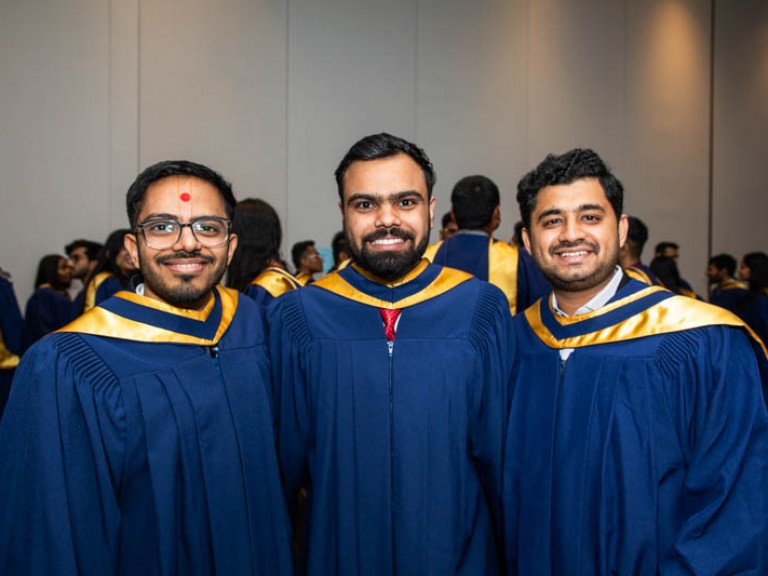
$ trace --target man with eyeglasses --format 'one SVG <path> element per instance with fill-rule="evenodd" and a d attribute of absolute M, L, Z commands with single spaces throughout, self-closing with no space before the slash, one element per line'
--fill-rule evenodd
<path fill-rule="evenodd" d="M 235 201 L 230 185 L 219 174 L 204 166 L 181 160 L 155 164 L 140 174 L 127 193 L 127 208 L 132 231 L 124 242 L 144 279 L 134 292 L 120 292 L 31 349 L 21 362 L 0 432 L 0 574 L 291 574 L 290 529 L 278 471 L 271 413 L 267 354 L 261 312 L 253 302 L 218 284 L 238 242 L 229 227 Z"/>

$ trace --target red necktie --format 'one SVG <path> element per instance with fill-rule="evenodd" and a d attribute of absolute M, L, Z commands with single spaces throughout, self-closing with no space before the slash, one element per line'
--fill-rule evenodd
<path fill-rule="evenodd" d="M 385 326 L 385 334 L 387 341 L 392 342 L 395 338 L 395 324 L 400 314 L 401 310 L 397 309 L 379 309 L 380 314 Z"/>

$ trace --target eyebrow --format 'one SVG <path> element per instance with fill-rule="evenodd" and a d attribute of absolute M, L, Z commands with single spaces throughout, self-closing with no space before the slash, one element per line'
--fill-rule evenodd
<path fill-rule="evenodd" d="M 149 220 L 169 220 L 180 221 L 178 215 L 167 213 L 150 213 L 140 221 L 145 222 Z M 198 219 L 216 218 L 228 220 L 227 215 L 200 215 L 194 217 L 189 221 L 200 220 Z"/>
<path fill-rule="evenodd" d="M 599 204 L 582 204 L 576 208 L 575 212 L 579 213 L 591 211 L 598 211 L 602 213 L 606 212 L 606 208 Z M 564 214 L 565 210 L 558 208 L 553 208 L 543 211 L 537 218 L 537 222 L 549 216 Z"/>
<path fill-rule="evenodd" d="M 356 201 L 365 200 L 381 201 L 385 197 L 392 203 L 403 199 L 416 197 L 420 199 L 423 199 L 422 195 L 416 190 L 409 190 L 405 191 L 397 192 L 386 195 L 374 193 L 357 193 L 353 194 L 348 198 L 346 203 L 349 204 Z"/>

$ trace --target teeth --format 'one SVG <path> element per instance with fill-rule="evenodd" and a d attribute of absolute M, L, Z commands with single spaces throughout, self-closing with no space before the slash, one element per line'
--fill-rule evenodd
<path fill-rule="evenodd" d="M 382 239 L 373 241 L 372 244 L 377 245 L 388 245 L 397 244 L 402 242 L 402 239 L 398 238 L 385 238 L 387 239 Z"/>
<path fill-rule="evenodd" d="M 586 255 L 589 252 L 585 251 L 577 251 L 575 252 L 565 252 L 561 253 L 561 256 L 565 257 L 569 257 Z"/>

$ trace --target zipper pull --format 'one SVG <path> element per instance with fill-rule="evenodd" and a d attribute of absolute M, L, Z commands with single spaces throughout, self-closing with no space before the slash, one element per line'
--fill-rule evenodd
<path fill-rule="evenodd" d="M 216 359 L 218 356 L 219 350 L 218 345 L 212 345 L 214 346 L 209 346 L 208 349 L 209 354 L 212 359 Z"/>

